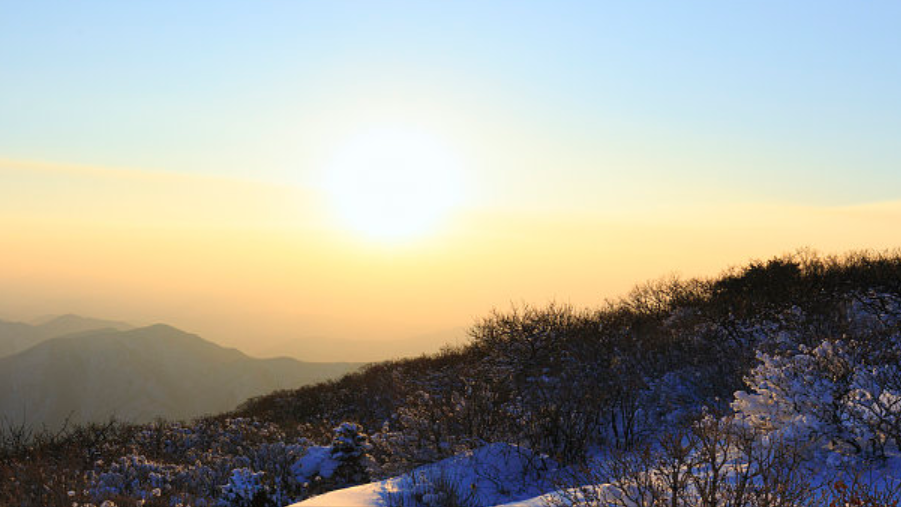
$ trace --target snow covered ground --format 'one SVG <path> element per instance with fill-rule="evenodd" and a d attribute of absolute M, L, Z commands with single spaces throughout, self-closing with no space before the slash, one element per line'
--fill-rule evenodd
<path fill-rule="evenodd" d="M 292 507 L 405 507 L 446 505 L 447 495 L 455 495 L 467 505 L 515 505 L 519 507 L 544 506 L 538 497 L 554 489 L 553 480 L 558 470 L 556 463 L 549 459 L 533 454 L 527 450 L 507 444 L 493 444 L 422 467 L 401 476 L 377 482 L 330 492 L 296 504 Z"/>
<path fill-rule="evenodd" d="M 506 444 L 493 444 L 422 467 L 399 477 L 329 492 L 295 504 L 289 507 L 442 507 L 448 505 L 479 507 L 541 507 L 570 505 L 577 497 L 592 505 L 591 499 L 604 499 L 614 505 L 635 505 L 628 498 L 637 493 L 630 486 L 620 489 L 625 483 L 620 481 L 615 484 L 585 484 L 580 487 L 557 489 L 573 477 L 571 471 L 559 467 L 551 460 L 537 456 L 524 449 Z M 889 497 L 877 496 L 892 490 L 897 491 L 901 482 L 901 456 L 890 456 L 878 462 L 854 468 L 812 462 L 804 481 L 816 491 L 817 498 L 832 498 L 841 492 L 830 488 L 839 478 L 847 487 L 847 498 L 851 498 L 856 490 L 874 492 L 870 502 L 860 505 L 892 505 L 873 500 Z M 650 470 L 646 476 L 658 474 L 658 470 Z M 857 505 L 853 500 L 842 504 Z M 723 492 L 730 494 L 728 485 Z"/>

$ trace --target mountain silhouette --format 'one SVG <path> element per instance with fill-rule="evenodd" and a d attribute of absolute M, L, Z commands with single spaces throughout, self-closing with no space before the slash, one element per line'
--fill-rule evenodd
<path fill-rule="evenodd" d="M 284 388 L 293 388 L 340 376 L 357 368 L 359 363 L 310 363 L 287 358 L 261 359 L 252 358 L 235 349 L 223 347 L 162 323 L 145 327 L 123 330 L 110 328 L 78 332 L 45 340 L 26 350 L 0 359 L 0 415 L 7 423 L 58 428 L 67 420 L 73 423 L 105 421 L 112 417 L 133 422 L 146 422 L 156 418 L 183 419 L 231 410 L 248 398 Z M 6 331 L 24 328 L 9 324 Z"/>

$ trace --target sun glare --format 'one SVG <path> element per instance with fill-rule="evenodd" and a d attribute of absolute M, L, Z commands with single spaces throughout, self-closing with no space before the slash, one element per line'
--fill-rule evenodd
<path fill-rule="evenodd" d="M 432 230 L 462 202 L 461 166 L 456 153 L 438 139 L 420 130 L 397 127 L 381 127 L 364 131 L 352 137 L 341 145 L 326 168 L 324 185 L 333 207 L 346 226 L 373 239 L 396 240 L 424 234 Z"/>

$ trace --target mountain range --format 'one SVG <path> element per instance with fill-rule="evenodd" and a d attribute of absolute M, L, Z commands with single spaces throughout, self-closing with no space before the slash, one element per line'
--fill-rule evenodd
<path fill-rule="evenodd" d="M 122 323 L 64 315 L 36 324 L 0 321 L 0 412 L 0 423 L 57 429 L 66 423 L 101 422 L 112 418 L 134 422 L 146 422 L 157 418 L 184 419 L 231 410 L 247 399 L 281 389 L 293 388 L 338 377 L 359 367 L 359 363 L 326 363 L 304 362 L 288 358 L 257 359 L 231 348 L 222 347 L 200 337 L 163 324 L 134 328 Z"/>

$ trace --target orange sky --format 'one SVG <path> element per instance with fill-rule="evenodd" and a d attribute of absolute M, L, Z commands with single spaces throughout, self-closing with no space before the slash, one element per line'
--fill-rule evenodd
<path fill-rule="evenodd" d="M 6 183 L 0 203 L 2 263 L 0 267 L 0 318 L 19 319 L 69 312 L 138 323 L 166 322 L 251 353 L 272 354 L 286 339 L 401 339 L 467 326 L 493 308 L 523 302 L 539 304 L 554 300 L 590 306 L 625 293 L 633 284 L 675 272 L 687 276 L 714 275 L 730 266 L 808 246 L 829 254 L 857 248 L 891 248 L 901 222 L 901 202 L 838 208 L 749 203 L 675 206 L 663 213 L 656 209 L 643 214 L 559 213 L 484 207 L 458 209 L 444 225 L 419 237 L 394 243 L 375 242 L 331 224 L 315 191 L 230 179 L 123 169 L 108 169 L 5 161 L 0 166 L 0 175 Z"/>

